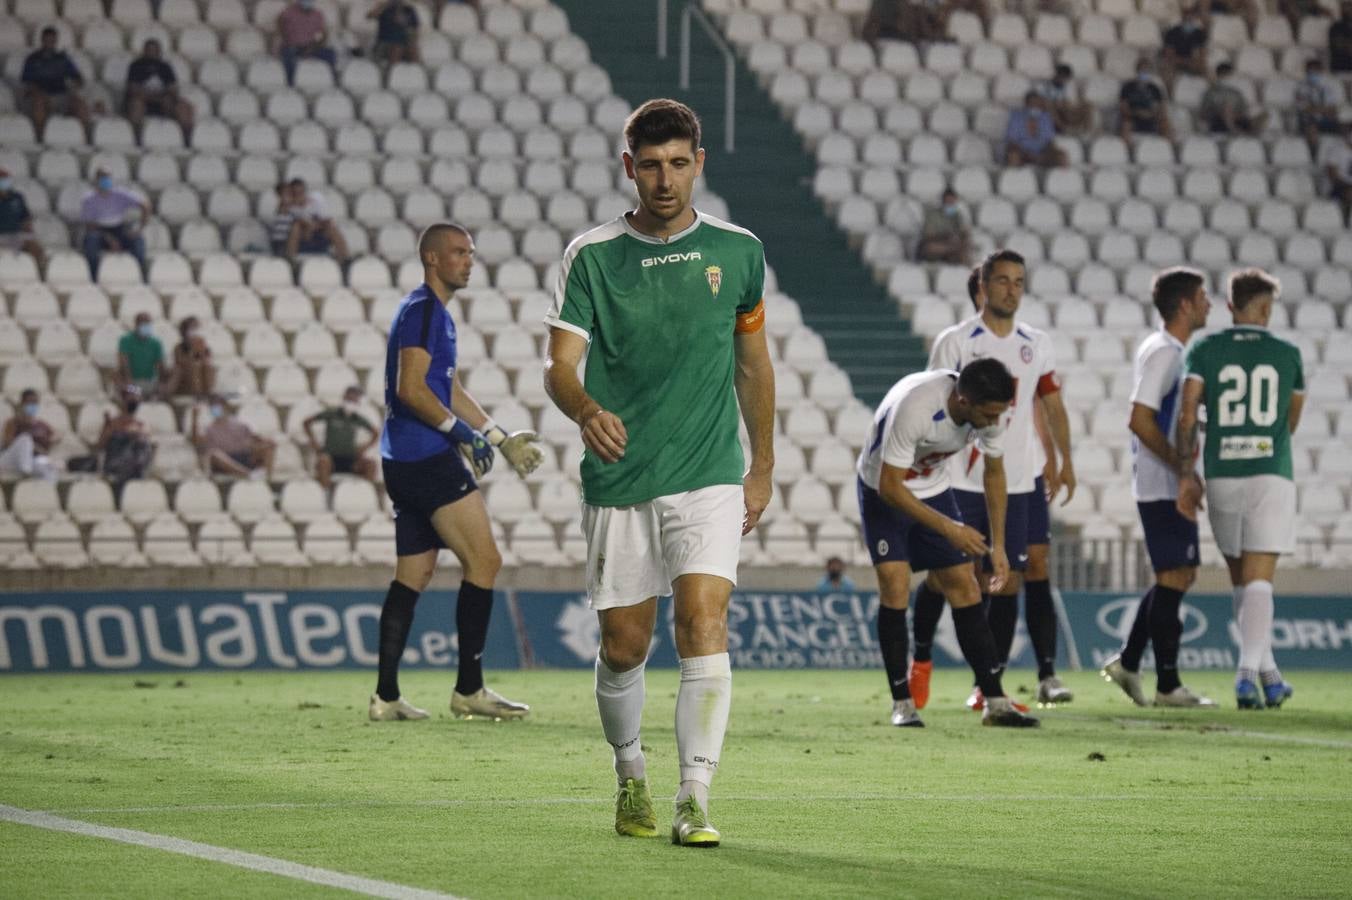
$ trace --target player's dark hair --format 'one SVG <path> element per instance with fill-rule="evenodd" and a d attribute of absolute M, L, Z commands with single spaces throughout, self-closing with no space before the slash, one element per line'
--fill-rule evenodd
<path fill-rule="evenodd" d="M 678 101 L 665 98 L 647 100 L 631 113 L 624 124 L 624 136 L 628 150 L 633 155 L 641 145 L 659 145 L 675 139 L 685 139 L 690 141 L 692 151 L 697 150 L 701 142 L 701 125 L 697 114 L 688 106 Z"/>
<path fill-rule="evenodd" d="M 1009 262 L 1014 263 L 1026 269 L 1025 258 L 1017 252 L 1009 249 L 1002 249 L 993 252 L 986 257 L 981 264 L 981 282 L 984 286 L 989 284 L 995 264 L 1002 262 Z"/>
<path fill-rule="evenodd" d="M 442 236 L 452 231 L 458 232 L 469 238 L 471 233 L 463 226 L 455 223 L 441 222 L 427 227 L 422 233 L 418 242 L 418 253 L 420 261 L 424 254 L 435 249 Z"/>
<path fill-rule="evenodd" d="M 1281 288 L 1278 280 L 1259 268 L 1250 268 L 1237 271 L 1230 276 L 1229 283 L 1230 303 L 1236 311 L 1244 310 L 1255 298 L 1270 294 L 1274 301 L 1279 297 Z"/>
<path fill-rule="evenodd" d="M 981 307 L 978 301 L 978 295 L 981 289 L 982 273 L 982 267 L 979 265 L 973 267 L 969 275 L 967 282 L 967 290 L 969 298 L 974 308 L 979 312 Z"/>
<path fill-rule="evenodd" d="M 960 373 L 958 381 L 958 389 L 961 396 L 971 404 L 978 405 L 993 402 L 1007 403 L 1012 402 L 1015 392 L 1015 385 L 1013 377 L 1003 363 L 996 359 L 987 357 L 976 360 L 964 366 Z"/>
<path fill-rule="evenodd" d="M 38 397 L 38 392 L 32 388 L 24 389 L 20 396 L 21 402 L 25 402 L 31 399 L 36 400 Z"/>
<path fill-rule="evenodd" d="M 1203 274 L 1198 270 L 1182 266 L 1178 266 L 1159 271 L 1152 281 L 1151 291 L 1153 304 L 1161 316 L 1166 322 L 1175 316 L 1183 301 L 1193 296 L 1205 282 Z"/>

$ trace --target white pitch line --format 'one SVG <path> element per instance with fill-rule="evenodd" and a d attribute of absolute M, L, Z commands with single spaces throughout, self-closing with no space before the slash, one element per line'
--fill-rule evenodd
<path fill-rule="evenodd" d="M 0 820 L 55 831 L 100 838 L 230 865 L 248 870 L 272 874 L 388 900 L 462 900 L 456 896 L 306 865 L 285 860 L 147 832 L 104 826 L 0 804 Z"/>

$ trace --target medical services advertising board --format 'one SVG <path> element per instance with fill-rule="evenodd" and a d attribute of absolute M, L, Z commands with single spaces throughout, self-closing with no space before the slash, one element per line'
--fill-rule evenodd
<path fill-rule="evenodd" d="M 48 672 L 267 668 L 278 669 L 374 668 L 381 598 L 374 593 L 351 591 L 145 591 L 0 594 L 0 672 Z M 862 669 L 882 667 L 876 639 L 877 595 L 869 593 L 736 592 L 729 607 L 729 651 L 736 669 Z M 497 596 L 485 656 L 493 668 L 590 668 L 595 661 L 599 635 L 596 617 L 581 594 L 503 591 Z M 1352 669 L 1352 600 L 1336 597 L 1278 596 L 1273 645 L 1282 667 Z M 1059 654 L 1064 668 L 1096 669 L 1120 645 L 1131 624 L 1139 597 L 1069 592 L 1057 598 L 1062 615 Z M 1232 669 L 1238 659 L 1230 596 L 1188 595 L 1183 605 L 1183 645 L 1179 662 L 1187 669 Z M 453 592 L 429 591 L 419 599 L 404 666 L 451 669 L 458 663 Z M 668 668 L 676 665 L 670 598 L 663 598 L 649 665 Z M 946 613 L 937 634 L 935 660 L 938 665 L 964 665 L 950 619 Z M 1022 623 L 1014 644 L 1014 667 L 1033 665 Z"/>

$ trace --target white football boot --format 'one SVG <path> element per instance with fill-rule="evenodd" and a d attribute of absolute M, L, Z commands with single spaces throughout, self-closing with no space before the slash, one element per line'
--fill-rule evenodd
<path fill-rule="evenodd" d="M 425 710 L 416 707 L 408 703 L 401 697 L 391 701 L 381 700 L 378 695 L 373 694 L 370 699 L 368 713 L 370 721 L 403 721 L 428 719 L 429 715 Z"/>

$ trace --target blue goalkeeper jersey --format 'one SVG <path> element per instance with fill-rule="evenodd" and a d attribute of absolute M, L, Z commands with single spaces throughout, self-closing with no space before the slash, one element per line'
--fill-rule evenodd
<path fill-rule="evenodd" d="M 386 423 L 381 435 L 381 456 L 386 459 L 403 462 L 417 461 L 446 451 L 450 445 L 448 436 L 425 423 L 400 401 L 397 395 L 399 355 L 405 347 L 423 347 L 431 356 L 426 382 L 440 402 L 449 409 L 451 405 L 452 387 L 457 359 L 457 338 L 455 324 L 446 307 L 425 282 L 412 291 L 400 304 L 389 332 L 385 373 Z"/>

